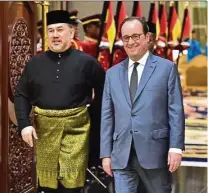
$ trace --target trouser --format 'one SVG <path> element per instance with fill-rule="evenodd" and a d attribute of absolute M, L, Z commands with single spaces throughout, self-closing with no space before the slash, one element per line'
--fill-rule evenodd
<path fill-rule="evenodd" d="M 146 169 L 142 168 L 138 161 L 138 159 L 135 150 L 132 148 L 130 155 L 129 161 L 127 167 L 124 169 L 117 170 L 113 170 L 113 172 L 115 180 L 115 189 L 116 193 L 141 193 L 138 190 L 140 179 L 143 183 L 145 187 L 147 193 L 171 193 L 171 179 L 170 181 L 171 176 L 168 167 L 156 169 Z"/>

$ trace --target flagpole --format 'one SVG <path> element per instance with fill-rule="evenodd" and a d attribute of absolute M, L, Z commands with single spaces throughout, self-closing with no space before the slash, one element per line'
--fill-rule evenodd
<path fill-rule="evenodd" d="M 167 42 L 166 57 L 167 59 L 168 55 L 168 52 L 170 48 L 168 47 L 168 43 L 170 40 L 170 31 L 169 33 L 171 22 L 172 13 L 173 11 L 174 1 L 170 1 L 169 12 L 168 23 L 168 27 Z"/>
<path fill-rule="evenodd" d="M 182 26 L 181 35 L 179 43 L 179 48 L 181 47 L 182 40 L 183 36 L 183 32 L 186 20 L 185 22 L 186 18 L 186 14 L 187 15 L 186 9 L 188 9 L 189 2 L 186 2 L 184 8 L 185 8 L 184 11 L 184 16 Z M 181 51 L 182 53 L 182 49 L 179 49 L 178 58 L 177 57 L 177 62 L 176 63 L 178 67 Z"/>
<path fill-rule="evenodd" d="M 121 7 L 121 3 L 123 2 L 119 1 L 117 2 L 116 15 L 117 20 L 116 23 L 116 34 L 113 44 L 112 53 L 111 54 L 109 67 L 112 67 L 114 58 L 115 44 L 117 37 L 118 34 L 117 34 L 119 30 L 118 29 L 118 22 L 119 24 L 118 20 L 119 14 Z"/>
<path fill-rule="evenodd" d="M 100 30 L 99 34 L 97 48 L 96 57 L 98 60 L 99 54 L 100 48 L 99 48 L 101 40 L 102 42 L 102 37 L 104 33 L 105 29 L 105 22 L 107 10 L 109 3 L 109 1 L 104 1 L 103 6 L 103 8 L 101 18 L 101 23 Z"/>
<path fill-rule="evenodd" d="M 185 24 L 186 20 L 185 22 L 186 18 L 186 14 L 187 16 L 186 12 L 187 14 L 186 10 L 188 7 L 189 3 L 187 2 L 186 2 L 184 8 L 185 8 L 184 11 L 185 12 L 183 20 L 182 28 L 181 32 L 180 43 L 182 42 L 183 34 L 183 32 Z"/>
<path fill-rule="evenodd" d="M 133 5 L 132 16 L 136 16 L 138 5 L 139 2 L 138 1 L 134 1 Z"/>

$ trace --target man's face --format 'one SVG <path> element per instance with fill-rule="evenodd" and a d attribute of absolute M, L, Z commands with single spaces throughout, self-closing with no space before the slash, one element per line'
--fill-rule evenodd
<path fill-rule="evenodd" d="M 136 61 L 142 57 L 146 52 L 148 49 L 149 34 L 144 34 L 142 25 L 140 21 L 136 20 L 131 20 L 133 21 L 128 21 L 122 26 L 121 33 L 124 46 L 124 48 L 127 54 L 132 60 Z"/>
<path fill-rule="evenodd" d="M 193 33 L 192 31 L 192 39 L 195 40 L 197 39 L 197 36 L 195 32 Z"/>
<path fill-rule="evenodd" d="M 52 24 L 48 26 L 48 46 L 50 49 L 51 50 L 55 52 L 62 52 L 66 50 L 70 47 L 71 43 L 71 41 L 74 35 L 74 31 L 72 27 L 71 29 L 68 24 L 63 23 L 60 23 L 56 24 Z"/>
<path fill-rule="evenodd" d="M 88 34 L 91 38 L 98 39 L 100 30 L 100 24 L 98 23 L 94 24 L 89 24 L 89 27 L 88 25 L 87 29 Z"/>

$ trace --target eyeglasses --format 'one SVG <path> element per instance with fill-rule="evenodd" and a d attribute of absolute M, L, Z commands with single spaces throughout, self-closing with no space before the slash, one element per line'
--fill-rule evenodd
<path fill-rule="evenodd" d="M 143 35 L 143 33 L 141 34 L 134 34 L 131 36 L 123 36 L 122 38 L 123 42 L 127 42 L 125 43 L 129 42 L 130 38 L 131 38 L 135 41 L 139 40 L 141 35 Z"/>

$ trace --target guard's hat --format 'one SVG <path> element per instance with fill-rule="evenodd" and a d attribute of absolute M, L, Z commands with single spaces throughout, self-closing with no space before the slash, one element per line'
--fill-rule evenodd
<path fill-rule="evenodd" d="M 69 12 L 69 17 L 71 21 L 71 24 L 77 25 L 79 23 L 83 23 L 78 19 L 77 14 L 78 16 L 78 10 L 73 10 Z"/>
<path fill-rule="evenodd" d="M 87 25 L 91 23 L 100 23 L 101 18 L 101 14 L 96 14 L 94 15 L 88 16 L 81 19 L 82 25 Z"/>
<path fill-rule="evenodd" d="M 54 10 L 56 11 L 51 11 L 47 13 L 47 25 L 55 24 L 59 23 L 63 23 L 72 24 L 72 20 L 70 20 L 69 13 L 68 11 L 62 10 Z"/>

